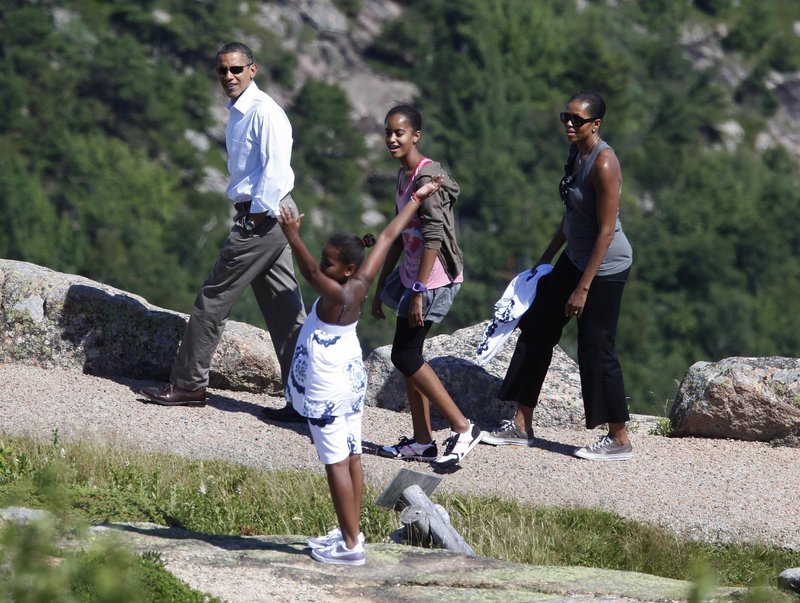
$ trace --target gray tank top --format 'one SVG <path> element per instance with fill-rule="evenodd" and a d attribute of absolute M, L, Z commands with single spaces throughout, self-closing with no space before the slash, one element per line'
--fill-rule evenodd
<path fill-rule="evenodd" d="M 572 176 L 565 176 L 561 186 L 565 193 L 562 197 L 565 204 L 564 232 L 566 239 L 566 255 L 581 271 L 585 270 L 591 255 L 598 233 L 598 226 L 596 216 L 596 195 L 589 179 L 590 173 L 598 154 L 605 148 L 610 148 L 606 141 L 599 141 L 587 159 Z M 618 210 L 617 212 L 614 237 L 596 274 L 598 276 L 609 276 L 625 271 L 632 265 L 632 248 L 622 229 Z"/>

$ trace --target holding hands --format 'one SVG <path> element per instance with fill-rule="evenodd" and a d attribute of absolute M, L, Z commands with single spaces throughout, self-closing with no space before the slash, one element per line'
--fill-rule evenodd
<path fill-rule="evenodd" d="M 288 241 L 296 240 L 299 236 L 299 230 L 304 214 L 299 213 L 296 206 L 292 207 L 283 204 L 279 206 L 278 221 L 282 230 Z"/>

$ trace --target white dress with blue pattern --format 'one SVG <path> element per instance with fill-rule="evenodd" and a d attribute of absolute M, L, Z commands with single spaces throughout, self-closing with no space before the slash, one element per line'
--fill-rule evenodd
<path fill-rule="evenodd" d="M 287 399 L 298 413 L 309 418 L 328 418 L 362 411 L 367 379 L 362 359 L 362 350 L 356 332 L 357 322 L 345 326 L 326 323 L 319 319 L 316 312 L 318 299 L 308 315 L 297 340 L 285 394 Z"/>

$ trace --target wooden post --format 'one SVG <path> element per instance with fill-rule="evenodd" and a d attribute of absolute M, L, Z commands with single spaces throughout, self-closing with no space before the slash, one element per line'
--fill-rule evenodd
<path fill-rule="evenodd" d="M 424 473 L 405 468 L 401 468 L 389 484 L 385 487 L 383 491 L 376 500 L 377 505 L 400 511 L 402 507 L 402 495 L 405 489 L 412 485 L 416 485 L 420 487 L 425 494 L 430 495 L 440 483 L 442 478 L 436 475 Z"/>
<path fill-rule="evenodd" d="M 405 505 L 400 517 L 402 524 L 411 525 L 424 542 L 429 535 L 436 546 L 473 556 L 475 552 L 452 526 L 447 513 L 442 507 L 433 503 L 418 485 L 411 485 L 402 492 L 401 498 Z"/>

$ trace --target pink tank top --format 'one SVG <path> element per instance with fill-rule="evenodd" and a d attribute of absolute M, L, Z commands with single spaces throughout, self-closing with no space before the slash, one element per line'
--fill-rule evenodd
<path fill-rule="evenodd" d="M 405 287 L 411 288 L 417 277 L 424 248 L 424 239 L 420 231 L 420 220 L 416 215 L 402 232 L 402 238 L 404 250 L 404 261 L 399 270 L 401 281 Z M 401 184 L 403 174 L 402 169 L 398 176 L 396 202 L 398 213 L 410 202 L 414 182 L 420 169 L 433 161 L 423 156 L 415 167 L 413 173 L 404 187 Z M 426 284 L 427 289 L 432 289 L 456 283 L 463 283 L 463 275 L 459 274 L 452 282 L 438 257 L 436 257 L 429 277 Z"/>

